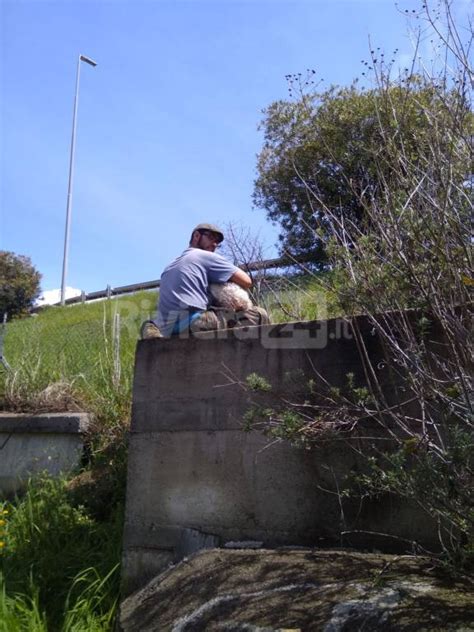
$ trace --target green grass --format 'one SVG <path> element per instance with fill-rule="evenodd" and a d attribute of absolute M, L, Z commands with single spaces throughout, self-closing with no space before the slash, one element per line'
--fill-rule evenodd
<path fill-rule="evenodd" d="M 130 408 L 134 355 L 140 324 L 154 314 L 157 292 L 149 291 L 113 299 L 62 307 L 57 306 L 46 308 L 36 316 L 10 322 L 6 327 L 4 355 L 11 368 L 10 372 L 0 369 L 0 407 L 14 411 L 59 411 L 81 407 L 95 413 L 101 424 L 113 425 L 122 423 Z M 264 291 L 259 300 L 268 310 L 273 322 L 322 319 L 335 315 L 335 302 L 331 294 L 324 286 L 327 274 L 275 278 L 271 284 L 272 289 Z"/>
<path fill-rule="evenodd" d="M 81 408 L 94 412 L 101 426 L 115 427 L 122 424 L 130 409 L 135 347 L 141 323 L 154 315 L 157 296 L 156 291 L 148 291 L 113 299 L 61 307 L 57 306 L 45 308 L 35 316 L 10 322 L 6 327 L 4 355 L 12 370 L 6 372 L 0 365 L 0 408 L 16 411 L 46 412 Z M 329 276 L 326 272 L 315 275 L 303 275 L 274 277 L 257 299 L 269 311 L 272 321 L 276 323 L 300 320 L 325 319 L 338 314 L 335 299 L 326 286 Z"/>
<path fill-rule="evenodd" d="M 329 288 L 331 283 L 331 273 L 324 272 L 311 274 L 297 275 L 286 277 L 277 277 L 269 284 L 269 288 L 265 291 L 261 302 L 270 315 L 272 322 L 279 323 L 295 321 L 322 320 L 342 315 L 334 294 Z"/>
<path fill-rule="evenodd" d="M 7 594 L 5 583 L 0 576 L 0 632 L 48 632 L 46 617 L 40 608 L 37 590 L 33 585 L 28 594 L 19 594 L 11 595 Z"/>
<path fill-rule="evenodd" d="M 0 370 L 0 406 L 8 410 L 40 412 L 73 409 L 86 410 L 94 414 L 93 430 L 88 438 L 92 454 L 85 485 L 72 487 L 63 480 L 55 481 L 47 478 L 31 482 L 25 495 L 7 505 L 0 500 L 0 511 L 7 510 L 6 526 L 0 523 L 0 632 L 104 632 L 111 629 L 119 594 L 119 574 L 126 464 L 126 434 L 129 419 L 135 347 L 141 322 L 153 314 L 156 301 L 156 292 L 143 292 L 132 296 L 80 305 L 46 308 L 36 316 L 7 323 L 4 354 L 12 370 Z"/>
<path fill-rule="evenodd" d="M 13 410 L 62 410 L 82 405 L 110 423 L 117 422 L 126 416 L 130 403 L 134 353 L 140 325 L 143 320 L 150 317 L 155 307 L 156 292 L 142 292 L 136 295 L 92 303 L 61 307 L 50 307 L 43 310 L 36 316 L 10 322 L 6 327 L 4 355 L 11 367 L 11 371 L 0 370 L 0 401 L 3 408 Z"/>
<path fill-rule="evenodd" d="M 44 477 L 30 482 L 25 495 L 11 503 L 0 503 L 0 511 L 6 511 L 2 539 L 4 545 L 0 554 L 0 632 L 23 631 L 82 632 L 111 630 L 118 602 L 119 588 L 119 564 L 121 552 L 122 514 L 120 506 L 115 507 L 107 521 L 100 522 L 72 499 L 66 481 Z"/>

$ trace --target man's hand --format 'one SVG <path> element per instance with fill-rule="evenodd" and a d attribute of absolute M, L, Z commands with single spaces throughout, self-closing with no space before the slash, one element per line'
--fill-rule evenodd
<path fill-rule="evenodd" d="M 252 281 L 249 275 L 245 271 L 238 269 L 232 276 L 228 281 L 233 282 L 245 289 L 249 289 L 252 285 Z"/>

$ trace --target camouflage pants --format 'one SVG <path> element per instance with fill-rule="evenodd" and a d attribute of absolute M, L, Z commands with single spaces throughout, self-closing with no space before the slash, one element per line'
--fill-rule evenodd
<path fill-rule="evenodd" d="M 190 327 L 191 333 L 195 332 L 240 327 L 244 327 L 256 325 L 270 324 L 270 320 L 266 310 L 260 307 L 254 306 L 248 310 L 239 312 L 217 307 L 213 307 L 203 313 L 193 321 Z"/>

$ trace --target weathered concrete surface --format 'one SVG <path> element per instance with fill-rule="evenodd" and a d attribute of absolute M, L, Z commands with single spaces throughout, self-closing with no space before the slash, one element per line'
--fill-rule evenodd
<path fill-rule="evenodd" d="M 411 506 L 386 498 L 374 503 L 344 502 L 342 509 L 338 495 L 326 493 L 347 475 L 363 467 L 363 462 L 348 446 L 338 442 L 310 451 L 295 448 L 284 442 L 274 443 L 257 432 L 243 432 L 242 421 L 252 397 L 238 384 L 253 372 L 265 377 L 272 386 L 271 398 L 282 392 L 296 400 L 304 397 L 308 379 L 318 372 L 333 385 L 343 385 L 348 372 L 354 372 L 356 381 L 362 372 L 356 343 L 339 320 L 320 323 L 297 323 L 292 337 L 290 324 L 211 333 L 202 339 L 160 339 L 140 341 L 137 348 L 129 455 L 123 565 L 124 595 L 141 586 L 169 562 L 196 549 L 196 541 L 203 546 L 214 546 L 230 540 L 260 540 L 267 545 L 370 546 L 389 551 L 400 546 L 401 538 L 418 541 L 429 547 L 436 546 L 437 538 L 434 525 Z M 388 401 L 396 401 L 396 390 L 390 382 L 386 366 L 380 363 L 379 380 L 385 385 Z M 382 356 L 367 325 L 365 333 L 368 351 L 375 361 Z M 392 539 L 366 535 L 364 530 L 397 536 Z M 342 537 L 341 531 L 353 531 Z"/>
<path fill-rule="evenodd" d="M 474 630 L 474 601 L 472 597 L 472 584 L 451 581 L 435 574 L 431 563 L 427 559 L 398 556 L 366 554 L 337 550 L 263 550 L 251 551 L 214 549 L 198 553 L 164 572 L 121 604 L 121 624 L 124 632 L 210 632 L 220 630 L 239 632 L 274 632 L 288 630 L 335 632 L 372 631 L 456 631 L 465 632 Z"/>
<path fill-rule="evenodd" d="M 79 465 L 84 447 L 84 437 L 89 425 L 89 416 L 85 413 L 53 413 L 36 415 L 0 413 L 0 493 L 10 495 L 19 490 L 26 479 L 34 474 L 45 471 L 54 476 L 62 472 L 68 472 Z"/>

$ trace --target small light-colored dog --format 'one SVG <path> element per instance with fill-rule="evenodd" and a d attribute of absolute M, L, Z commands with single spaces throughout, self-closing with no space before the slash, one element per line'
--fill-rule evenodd
<path fill-rule="evenodd" d="M 253 305 L 248 293 L 242 288 L 235 283 L 231 282 L 220 284 L 214 283 L 209 285 L 209 289 L 212 296 L 214 305 L 238 312 L 250 309 Z"/>

